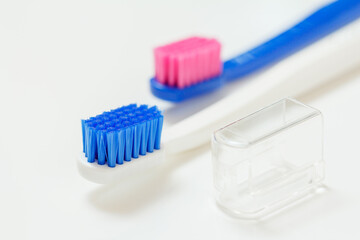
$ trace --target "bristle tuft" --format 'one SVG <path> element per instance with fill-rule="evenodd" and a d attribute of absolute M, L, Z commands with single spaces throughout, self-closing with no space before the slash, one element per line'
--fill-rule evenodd
<path fill-rule="evenodd" d="M 159 47 L 154 50 L 155 62 L 155 76 L 157 81 L 170 87 L 183 88 L 208 80 L 221 74 L 222 66 L 220 55 L 221 45 L 217 40 L 197 37 L 192 37 L 174 43 Z"/>
<path fill-rule="evenodd" d="M 83 138 L 83 151 L 89 162 L 96 162 L 101 165 L 107 164 L 110 167 L 114 167 L 118 164 L 122 164 L 126 161 L 130 161 L 134 158 L 138 158 L 139 156 L 160 148 L 160 144 L 163 121 L 163 116 L 160 110 L 155 106 L 150 108 L 146 105 L 142 105 L 130 104 L 130 105 L 118 108 L 90 118 L 81 122 Z"/>

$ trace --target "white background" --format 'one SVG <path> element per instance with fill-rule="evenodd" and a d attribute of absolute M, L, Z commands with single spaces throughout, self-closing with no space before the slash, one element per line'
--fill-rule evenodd
<path fill-rule="evenodd" d="M 300 98 L 300 100 L 317 108 L 323 112 L 325 120 L 325 158 L 327 165 L 325 182 L 328 190 L 319 196 L 259 223 L 249 223 L 229 217 L 215 207 L 212 196 L 211 156 L 208 145 L 176 157 L 164 172 L 147 181 L 125 182 L 117 187 L 106 187 L 94 184 L 81 178 L 77 172 L 75 158 L 81 150 L 81 118 L 133 102 L 155 104 L 165 109 L 172 108 L 166 113 L 175 115 L 190 105 L 173 106 L 156 99 L 149 92 L 148 79 L 153 73 L 152 50 L 155 46 L 195 34 L 216 37 L 223 43 L 223 59 L 242 52 L 279 32 L 303 17 L 324 2 L 319 0 L 230 1 L 188 0 L 174 2 L 168 1 L 104 1 L 9 1 L 1 0 L 0 6 L 0 239 L 294 239 L 359 239 L 360 191 L 360 156 L 359 152 L 360 116 L 359 111 L 360 69 L 355 70 Z"/>

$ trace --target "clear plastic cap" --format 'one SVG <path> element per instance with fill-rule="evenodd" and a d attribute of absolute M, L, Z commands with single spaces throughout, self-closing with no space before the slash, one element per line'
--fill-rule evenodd
<path fill-rule="evenodd" d="M 218 205 L 229 213 L 242 218 L 253 219 L 261 218 L 292 203 L 300 198 L 305 196 L 313 190 L 320 186 L 324 177 L 322 116 L 319 111 L 292 99 L 284 99 L 271 105 L 214 132 L 212 139 L 212 152 L 215 195 Z"/>

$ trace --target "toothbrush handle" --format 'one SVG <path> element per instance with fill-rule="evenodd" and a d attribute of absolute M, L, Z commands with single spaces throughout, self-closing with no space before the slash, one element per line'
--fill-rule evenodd
<path fill-rule="evenodd" d="M 360 63 L 360 20 L 346 28 L 340 33 L 334 34 L 332 38 L 327 38 L 315 44 L 275 66 L 268 71 L 253 78 L 235 92 L 212 105 L 195 114 L 166 130 L 163 143 L 166 144 L 166 152 L 173 153 L 189 150 L 199 146 L 209 141 L 212 132 L 253 112 L 271 103 L 279 100 L 285 97 L 298 97 L 352 70 L 359 69 Z"/>
<path fill-rule="evenodd" d="M 360 16 L 360 0 L 339 0 L 323 7 L 312 14 L 296 25 L 272 39 L 254 48 L 247 52 L 225 62 L 223 75 L 226 81 L 231 81 L 254 72 L 259 69 L 275 63 L 296 52 L 316 41 L 324 37 L 356 19 Z"/>

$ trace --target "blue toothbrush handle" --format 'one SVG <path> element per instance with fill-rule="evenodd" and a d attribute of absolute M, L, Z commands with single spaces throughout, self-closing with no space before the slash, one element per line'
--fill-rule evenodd
<path fill-rule="evenodd" d="M 224 70 L 223 74 L 224 80 L 229 81 L 239 78 L 252 73 L 259 69 L 275 63 L 333 32 L 354 20 L 360 17 L 360 0 L 339 0 L 325 6 L 309 16 L 305 19 L 291 28 L 272 39 L 258 46 L 243 54 L 224 62 Z"/>

